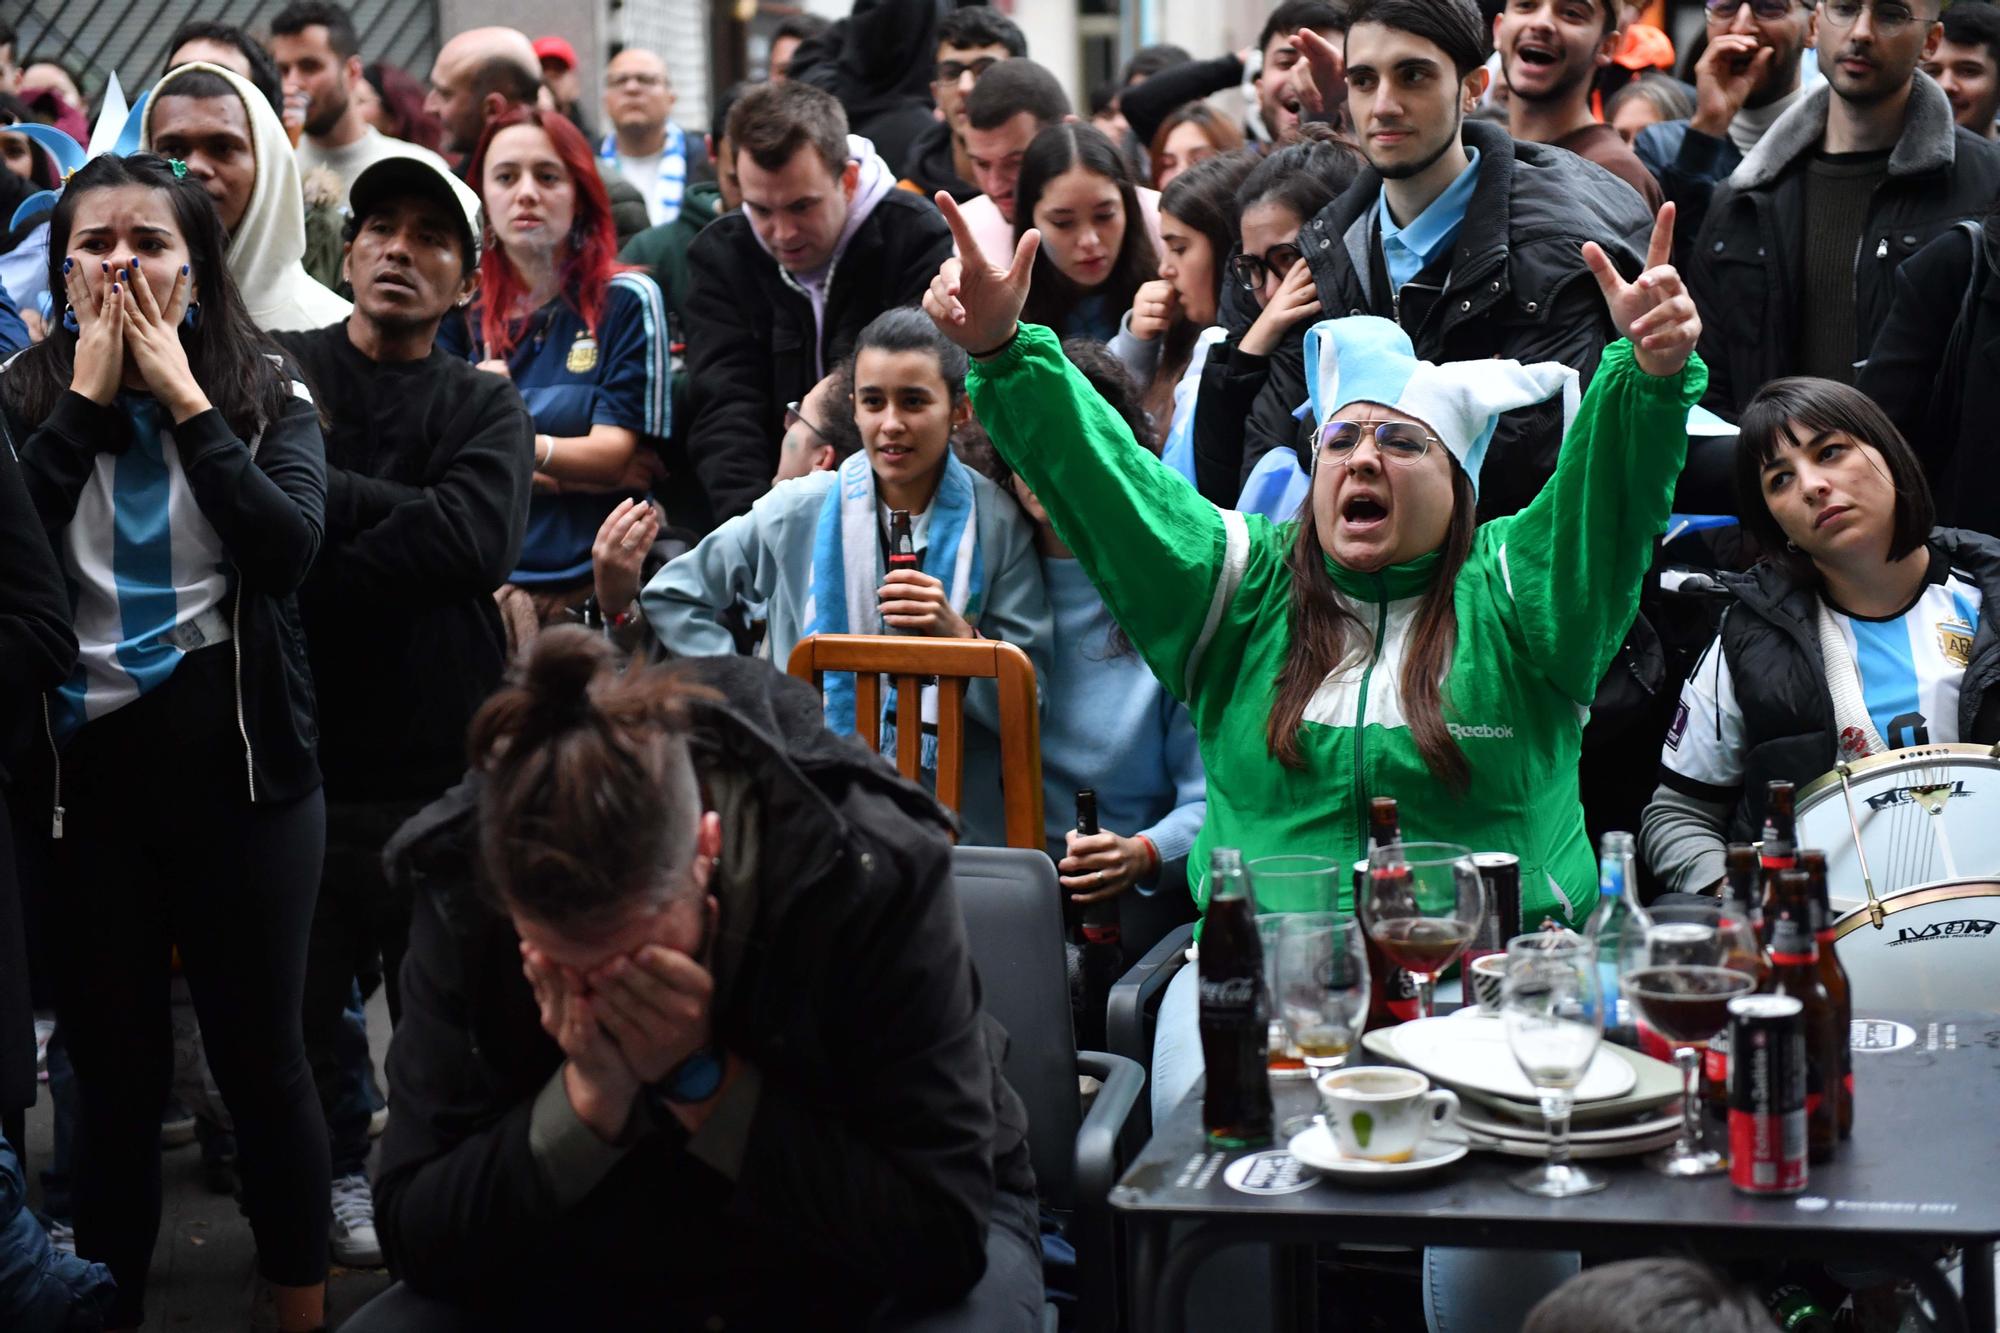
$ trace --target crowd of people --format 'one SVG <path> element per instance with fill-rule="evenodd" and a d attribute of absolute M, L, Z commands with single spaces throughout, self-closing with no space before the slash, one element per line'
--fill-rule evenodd
<path fill-rule="evenodd" d="M 950 889 L 950 845 L 1004 842 L 997 695 L 967 689 L 962 808 L 937 804 L 938 692 L 925 689 L 919 781 L 888 767 L 899 708 L 859 718 L 852 676 L 814 689 L 783 674 L 795 646 L 821 632 L 1000 640 L 1025 652 L 1038 678 L 1045 834 L 1080 963 L 1085 912 L 1123 916 L 1129 944 L 1205 912 L 1210 850 L 1365 856 L 1369 796 L 1397 796 L 1405 831 L 1517 854 L 1526 918 L 1581 922 L 1595 900 L 1594 834 L 1636 827 L 1654 892 L 1718 893 L 1725 845 L 1761 828 L 1765 786 L 1915 743 L 2000 740 L 2000 636 L 1981 614 L 2000 581 L 2000 505 L 1980 458 L 2000 331 L 2000 9 L 1979 0 L 1709 0 L 1688 51 L 1621 0 L 1282 0 L 1239 52 L 1146 48 L 1081 104 L 1000 8 L 863 0 L 841 21 L 786 20 L 761 79 L 716 91 L 706 127 L 681 123 L 665 53 L 619 48 L 590 79 L 565 39 L 491 26 L 450 34 L 424 72 L 376 61 L 333 0 L 293 0 L 258 34 L 203 20 L 172 33 L 164 69 L 116 71 L 137 109 L 93 104 L 101 74 L 23 57 L 0 27 L 0 1325 L 23 1330 L 139 1327 L 161 1217 L 161 1142 L 197 1136 L 210 1186 L 239 1196 L 282 1333 L 323 1328 L 328 1264 L 389 1268 L 398 1282 L 347 1328 L 767 1327 L 1040 1328 L 1047 1254 L 1028 1133 Z M 1433 1328 L 1755 1327 L 1742 1293 L 1689 1265 L 1580 1267 L 1577 1255 L 1431 1250 L 1422 1313 Z M 1148 1095 L 1162 1120 L 1201 1074 L 1193 968 L 1164 997 Z M 47 1084 L 57 1134 L 28 1214 L 19 1115 Z M 1728 602 L 1676 603 L 1652 573 L 1666 559 L 1709 569 Z M 381 988 L 394 1032 L 385 1072 L 371 1065 L 363 1003 Z M 1673 514 L 1719 519 L 1661 548 Z"/>

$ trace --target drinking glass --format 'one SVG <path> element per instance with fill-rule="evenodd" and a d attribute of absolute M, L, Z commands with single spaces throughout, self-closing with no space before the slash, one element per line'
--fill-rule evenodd
<path fill-rule="evenodd" d="M 1297 854 L 1259 857 L 1246 864 L 1257 911 L 1270 1007 L 1269 1072 L 1274 1079 L 1306 1078 L 1308 1071 L 1305 1060 L 1288 1034 L 1277 999 L 1279 986 L 1277 967 L 1279 932 L 1283 918 L 1288 914 L 1326 912 L 1336 907 L 1340 868 L 1337 862 L 1322 856 Z"/>
<path fill-rule="evenodd" d="M 1455 844 L 1436 842 L 1391 843 L 1370 853 L 1370 873 L 1357 898 L 1356 910 L 1369 936 L 1389 961 L 1409 972 L 1418 982 L 1418 1018 L 1432 1016 L 1435 978 L 1462 954 L 1481 924 L 1486 894 L 1470 850 Z"/>
<path fill-rule="evenodd" d="M 1544 1165 L 1510 1179 L 1510 1183 L 1527 1193 L 1548 1198 L 1568 1197 L 1603 1189 L 1605 1181 L 1569 1161 L 1570 1116 L 1575 1092 L 1601 1042 L 1603 1016 L 1595 950 L 1590 942 L 1568 932 L 1546 931 L 1517 937 L 1509 942 L 1501 1013 L 1511 1053 L 1537 1091 L 1549 1138 L 1549 1154 Z"/>
<path fill-rule="evenodd" d="M 1268 1018 L 1267 1075 L 1274 1080 L 1304 1079 L 1309 1074 L 1302 1055 L 1292 1041 L 1278 1004 L 1280 935 L 1288 913 L 1258 913 L 1256 920 L 1263 966 Z"/>
<path fill-rule="evenodd" d="M 1727 1168 L 1727 1155 L 1705 1146 L 1698 1087 L 1704 1045 L 1727 1026 L 1727 1002 L 1756 988 L 1758 951 L 1753 933 L 1725 901 L 1704 900 L 1656 905 L 1649 921 L 1635 916 L 1627 922 L 1620 945 L 1621 988 L 1645 1023 L 1676 1045 L 1674 1059 L 1684 1078 L 1682 1131 L 1673 1147 L 1648 1156 L 1647 1165 L 1659 1174 L 1683 1179 L 1713 1174 Z"/>
<path fill-rule="evenodd" d="M 1357 921 L 1333 912 L 1286 914 L 1281 921 L 1278 942 L 1278 988 L 1274 997 L 1291 1041 L 1315 1079 L 1345 1062 L 1358 1039 L 1368 1010 L 1370 983 L 1364 938 Z"/>

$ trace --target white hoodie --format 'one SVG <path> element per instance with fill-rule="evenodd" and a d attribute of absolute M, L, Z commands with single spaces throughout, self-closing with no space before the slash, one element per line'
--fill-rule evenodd
<path fill-rule="evenodd" d="M 347 318 L 353 306 L 312 278 L 301 265 L 305 251 L 304 202 L 296 156 L 280 119 L 253 85 L 227 69 L 198 61 L 169 71 L 153 88 L 145 106 L 141 144 L 151 152 L 155 113 L 162 96 L 171 94 L 171 85 L 193 70 L 217 74 L 235 89 L 247 111 L 257 175 L 243 218 L 228 240 L 226 263 L 254 323 L 267 332 L 317 329 Z"/>

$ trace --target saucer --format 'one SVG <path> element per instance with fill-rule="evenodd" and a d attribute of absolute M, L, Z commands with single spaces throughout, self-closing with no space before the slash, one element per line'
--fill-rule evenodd
<path fill-rule="evenodd" d="M 1317 1122 L 1293 1137 L 1288 1146 L 1292 1157 L 1325 1175 L 1358 1183 L 1405 1182 L 1427 1176 L 1465 1157 L 1469 1149 L 1465 1141 L 1449 1127 L 1419 1143 L 1409 1161 L 1395 1163 L 1353 1158 L 1341 1154 L 1333 1134 L 1324 1122 Z"/>

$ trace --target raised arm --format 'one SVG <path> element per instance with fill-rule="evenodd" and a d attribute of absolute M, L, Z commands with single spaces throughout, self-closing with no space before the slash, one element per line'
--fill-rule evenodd
<path fill-rule="evenodd" d="M 1624 340 L 1608 348 L 1564 442 L 1553 478 L 1525 511 L 1482 527 L 1478 541 L 1494 551 L 1498 591 L 1526 656 L 1561 690 L 1580 705 L 1588 705 L 1637 609 L 1641 583 L 1657 536 L 1664 531 L 1674 488 L 1686 451 L 1686 414 L 1706 384 L 1704 367 L 1692 355 L 1702 327 L 1693 303 L 1670 262 L 1674 204 L 1661 208 L 1644 271 L 1635 282 L 1625 283 L 1600 247 L 1588 242 L 1582 251 Z"/>

